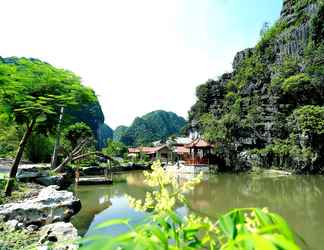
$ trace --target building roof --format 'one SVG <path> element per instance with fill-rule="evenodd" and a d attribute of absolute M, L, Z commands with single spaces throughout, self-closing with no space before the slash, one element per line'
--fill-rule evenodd
<path fill-rule="evenodd" d="M 145 154 L 153 154 L 157 152 L 166 147 L 168 146 L 166 145 L 160 145 L 162 146 L 152 147 L 140 147 L 132 148 L 128 148 L 128 153 L 138 153 L 143 152 Z"/>
<path fill-rule="evenodd" d="M 188 137 L 176 137 L 174 140 L 170 139 L 167 141 L 167 144 L 174 145 L 184 145 L 188 144 L 192 142 L 192 139 Z"/>
<path fill-rule="evenodd" d="M 211 148 L 213 147 L 212 144 L 209 143 L 201 138 L 197 138 L 197 139 L 190 143 L 184 146 L 187 148 Z"/>

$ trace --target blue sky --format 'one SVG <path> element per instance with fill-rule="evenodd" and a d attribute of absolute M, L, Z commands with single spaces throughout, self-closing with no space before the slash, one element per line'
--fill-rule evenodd
<path fill-rule="evenodd" d="M 1 27 L 0 55 L 4 57 L 9 56 L 21 56 L 38 58 L 59 67 L 71 70 L 82 77 L 83 83 L 94 88 L 99 98 L 108 124 L 114 128 L 120 124 L 129 125 L 135 117 L 157 109 L 172 111 L 186 117 L 188 111 L 195 101 L 195 90 L 196 86 L 227 71 L 231 71 L 231 63 L 236 52 L 245 48 L 254 46 L 258 40 L 261 27 L 265 21 L 272 23 L 279 17 L 283 0 L 81 0 L 12 0 L 0 2 L 0 21 L 6 24 Z"/>

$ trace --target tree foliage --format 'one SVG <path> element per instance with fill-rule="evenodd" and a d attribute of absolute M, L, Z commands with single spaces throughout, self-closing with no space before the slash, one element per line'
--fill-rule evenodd
<path fill-rule="evenodd" d="M 80 123 L 76 123 L 69 126 L 64 130 L 64 136 L 70 143 L 72 148 L 75 148 L 79 142 L 87 138 L 89 138 L 93 137 L 93 135 L 92 131 L 89 126 L 82 122 L 78 122 Z"/>
<path fill-rule="evenodd" d="M 36 59 L 16 58 L 0 59 L 0 69 L 1 73 L 0 82 L 0 113 L 6 116 L 7 119 L 18 125 L 24 126 L 25 130 L 18 147 L 14 163 L 11 169 L 8 184 L 6 190 L 6 195 L 10 195 L 11 191 L 12 183 L 16 175 L 19 163 L 23 155 L 25 147 L 30 137 L 34 131 L 38 133 L 45 134 L 52 132 L 56 125 L 60 107 L 78 107 L 80 103 L 90 103 L 96 100 L 94 92 L 89 88 L 83 86 L 80 82 L 80 78 L 70 71 L 56 68 L 49 64 Z"/>
<path fill-rule="evenodd" d="M 108 139 L 107 142 L 107 147 L 103 149 L 102 150 L 103 153 L 112 157 L 124 157 L 124 156 L 128 151 L 127 147 L 121 142 L 112 140 L 113 139 Z"/>

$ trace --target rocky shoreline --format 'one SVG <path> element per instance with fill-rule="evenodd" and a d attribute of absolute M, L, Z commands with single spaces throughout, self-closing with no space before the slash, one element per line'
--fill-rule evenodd
<path fill-rule="evenodd" d="M 71 192 L 66 190 L 74 181 L 74 171 L 62 174 L 54 174 L 51 169 L 49 164 L 33 164 L 29 162 L 24 162 L 20 166 L 16 177 L 18 182 L 23 184 L 28 191 L 22 191 L 19 198 L 9 199 L 6 204 L 0 205 L 0 235 L 18 234 L 28 239 L 32 239 L 33 249 L 44 250 L 48 249 L 61 250 L 72 250 L 80 248 L 76 242 L 79 238 L 77 230 L 70 221 L 71 217 L 79 212 L 81 208 L 81 201 Z M 110 172 L 119 172 L 148 169 L 149 166 L 132 163 L 115 168 Z M 81 176 L 102 175 L 106 169 L 97 166 L 93 166 L 80 171 Z M 8 173 L 12 161 L 9 159 L 0 159 L 0 173 Z M 11 242 L 13 245 L 8 246 L 4 239 L 0 239 L 0 249 L 22 249 Z"/>
<path fill-rule="evenodd" d="M 17 179 L 20 183 L 25 182 L 28 189 L 27 193 L 24 192 L 21 199 L 10 201 L 6 204 L 0 205 L 0 230 L 2 234 L 15 234 L 24 235 L 24 237 L 33 239 L 33 249 L 43 250 L 48 249 L 60 250 L 62 249 L 71 250 L 78 249 L 78 245 L 75 243 L 79 238 L 77 230 L 70 222 L 71 217 L 79 212 L 81 208 L 81 202 L 73 193 L 64 189 L 68 188 L 72 182 L 72 178 L 65 174 L 61 175 L 52 175 L 48 165 L 32 164 L 24 164 L 19 167 L 17 175 Z M 0 249 L 19 249 L 19 247 L 10 245 L 2 239 L 0 239 Z"/>

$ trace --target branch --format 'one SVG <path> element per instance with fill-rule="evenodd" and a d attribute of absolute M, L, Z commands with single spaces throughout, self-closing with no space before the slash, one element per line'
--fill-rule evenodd
<path fill-rule="evenodd" d="M 96 152 L 91 152 L 80 155 L 77 156 L 72 158 L 72 161 L 79 160 L 83 158 L 85 158 L 92 155 L 95 155 L 106 158 L 110 160 L 113 160 L 113 158 L 98 151 L 94 151 Z"/>

